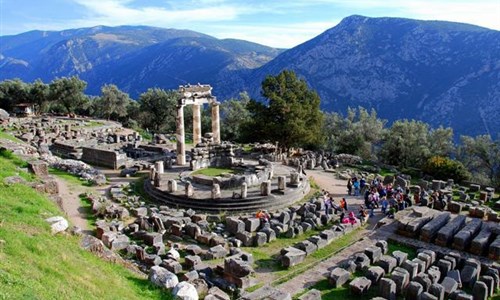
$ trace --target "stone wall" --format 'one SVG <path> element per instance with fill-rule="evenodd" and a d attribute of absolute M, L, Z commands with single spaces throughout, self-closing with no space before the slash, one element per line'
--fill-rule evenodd
<path fill-rule="evenodd" d="M 111 150 L 99 149 L 87 147 L 83 147 L 82 160 L 89 164 L 118 169 L 126 166 L 126 154 L 119 153 L 115 151 Z"/>

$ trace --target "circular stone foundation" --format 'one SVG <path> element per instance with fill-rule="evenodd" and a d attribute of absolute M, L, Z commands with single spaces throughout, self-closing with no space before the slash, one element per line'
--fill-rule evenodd
<path fill-rule="evenodd" d="M 260 209 L 276 209 L 289 206 L 303 198 L 310 191 L 310 184 L 305 176 L 300 175 L 298 184 L 290 185 L 290 174 L 296 172 L 295 168 L 276 163 L 273 163 L 272 173 L 262 172 L 261 176 L 272 176 L 271 183 L 271 193 L 264 197 L 261 192 L 261 184 L 268 179 L 260 177 L 255 174 L 247 174 L 249 178 L 241 179 L 246 174 L 234 174 L 233 179 L 225 178 L 229 183 L 225 184 L 225 189 L 220 184 L 220 198 L 212 196 L 212 188 L 214 182 L 221 184 L 224 178 L 218 177 L 212 178 L 212 185 L 209 176 L 199 177 L 203 180 L 193 180 L 187 168 L 175 167 L 166 171 L 162 174 L 157 174 L 160 178 L 156 181 L 147 179 L 144 184 L 145 190 L 153 200 L 175 208 L 191 208 L 198 211 L 221 212 L 253 212 Z M 278 176 L 285 176 L 285 190 L 278 189 Z M 247 182 L 247 197 L 242 199 L 241 182 Z M 176 190 L 172 189 L 172 185 L 177 185 Z"/>

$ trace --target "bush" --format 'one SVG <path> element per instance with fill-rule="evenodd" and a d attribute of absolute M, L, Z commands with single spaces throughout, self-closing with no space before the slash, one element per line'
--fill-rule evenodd
<path fill-rule="evenodd" d="M 454 181 L 459 182 L 466 180 L 470 178 L 470 174 L 461 162 L 446 157 L 438 156 L 434 156 L 427 160 L 427 161 L 422 168 L 423 172 L 434 177 L 436 179 L 445 180 L 450 179 L 454 179 Z"/>

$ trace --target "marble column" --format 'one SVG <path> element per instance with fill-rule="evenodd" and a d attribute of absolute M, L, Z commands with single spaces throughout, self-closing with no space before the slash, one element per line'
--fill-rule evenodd
<path fill-rule="evenodd" d="M 177 108 L 176 124 L 177 128 L 176 138 L 177 140 L 177 165 L 184 165 L 186 164 L 185 153 L 185 137 L 184 120 L 184 116 L 183 105 L 179 105 Z"/>
<path fill-rule="evenodd" d="M 194 104 L 192 109 L 193 113 L 193 145 L 195 146 L 199 143 L 201 143 L 201 105 Z"/>
<path fill-rule="evenodd" d="M 219 107 L 219 103 L 213 103 L 211 106 L 212 109 L 211 114 L 212 126 L 213 142 L 219 145 L 221 141 L 220 136 L 220 122 Z"/>

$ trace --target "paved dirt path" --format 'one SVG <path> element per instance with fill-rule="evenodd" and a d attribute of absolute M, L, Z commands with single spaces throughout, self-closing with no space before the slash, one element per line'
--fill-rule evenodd
<path fill-rule="evenodd" d="M 303 290 L 312 286 L 319 281 L 328 277 L 330 271 L 340 262 L 356 252 L 362 251 L 367 247 L 372 245 L 379 239 L 385 240 L 393 233 L 394 225 L 385 226 L 375 231 L 371 230 L 375 227 L 377 223 L 382 217 L 381 212 L 375 212 L 375 217 L 368 219 L 368 228 L 359 233 L 360 239 L 359 241 L 305 272 L 286 282 L 278 286 L 279 289 L 292 295 L 295 295 Z M 363 197 L 355 197 L 347 195 L 346 180 L 340 180 L 335 178 L 333 173 L 326 172 L 322 170 L 307 170 L 307 175 L 313 178 L 320 188 L 324 189 L 332 194 L 337 203 L 340 198 L 345 197 L 348 204 L 348 209 L 357 212 L 359 205 L 364 203 Z"/>
<path fill-rule="evenodd" d="M 59 195 L 62 199 L 62 210 L 66 213 L 69 220 L 73 225 L 78 227 L 87 232 L 90 229 L 86 218 L 85 209 L 81 205 L 81 201 L 79 195 L 87 190 L 83 187 L 80 187 L 75 185 L 69 186 L 69 184 L 62 179 L 54 176 L 58 185 Z"/>

